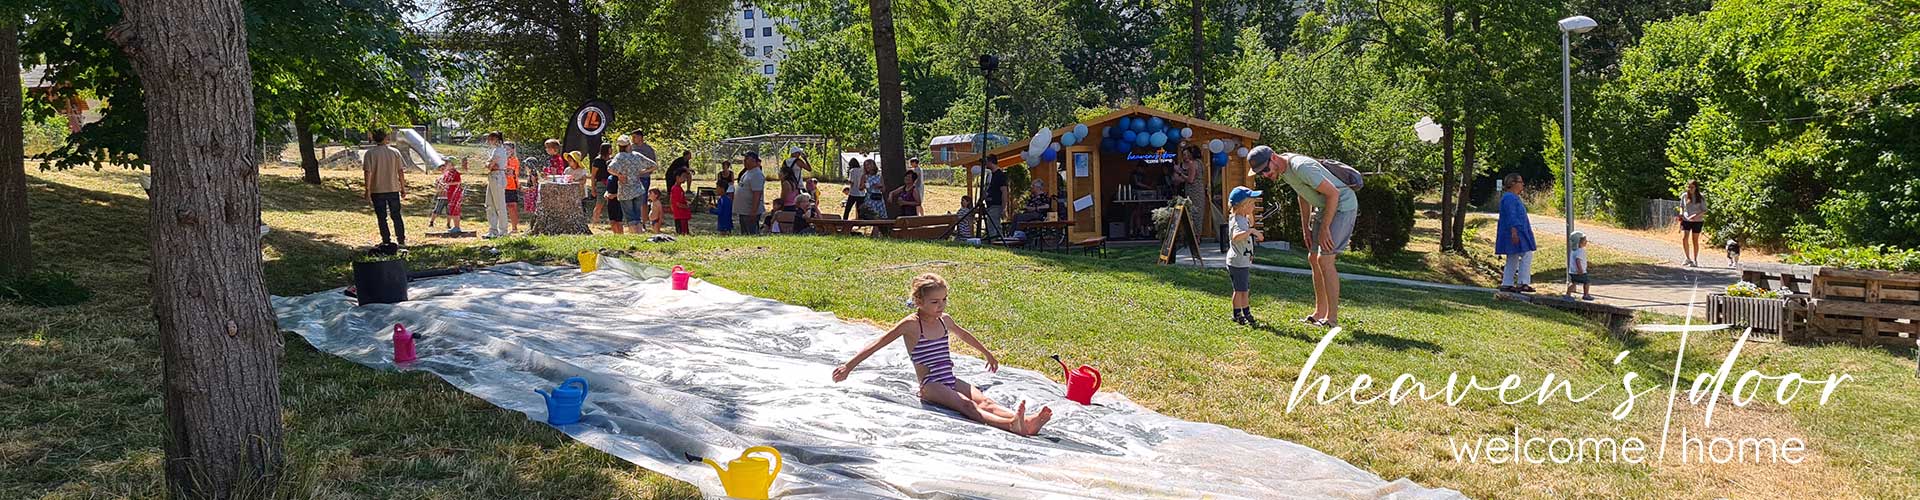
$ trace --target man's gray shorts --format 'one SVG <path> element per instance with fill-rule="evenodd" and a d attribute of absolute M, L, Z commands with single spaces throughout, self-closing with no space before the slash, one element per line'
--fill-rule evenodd
<path fill-rule="evenodd" d="M 1234 292 L 1246 292 L 1250 290 L 1250 267 L 1237 267 L 1229 266 L 1228 269 Z"/>
<path fill-rule="evenodd" d="M 1330 234 L 1334 248 L 1328 254 L 1337 254 L 1347 249 L 1353 232 L 1357 214 L 1357 210 L 1352 211 L 1333 211 Z M 1313 255 L 1323 254 L 1320 244 L 1321 238 L 1320 230 L 1323 224 L 1322 217 L 1327 216 L 1328 209 L 1315 209 L 1310 224 L 1309 235 L 1312 239 L 1309 243 L 1308 254 Z"/>

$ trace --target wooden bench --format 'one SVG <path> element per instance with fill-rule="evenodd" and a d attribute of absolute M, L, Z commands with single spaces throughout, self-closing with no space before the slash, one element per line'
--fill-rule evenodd
<path fill-rule="evenodd" d="M 1096 253 L 1104 256 L 1106 253 L 1106 243 L 1107 239 L 1104 237 L 1092 237 L 1068 244 L 1066 250 L 1070 253 L 1075 250 L 1077 250 L 1088 253 Z"/>
<path fill-rule="evenodd" d="M 924 240 L 934 240 L 947 238 L 952 234 L 954 227 L 958 220 L 958 215 L 952 214 L 936 215 L 905 217 L 895 218 L 888 236 L 899 239 Z"/>

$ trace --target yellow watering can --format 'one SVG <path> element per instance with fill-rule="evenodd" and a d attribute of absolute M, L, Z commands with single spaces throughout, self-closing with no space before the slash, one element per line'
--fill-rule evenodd
<path fill-rule="evenodd" d="M 727 495 L 736 498 L 756 500 L 764 500 L 768 498 L 769 491 L 782 466 L 782 457 L 776 449 L 768 446 L 757 446 L 744 450 L 740 458 L 730 461 L 724 469 L 712 459 L 687 456 L 690 461 L 698 459 L 716 470 Z M 749 456 L 761 452 L 772 455 L 774 460 L 770 464 L 765 458 Z"/>
<path fill-rule="evenodd" d="M 590 273 L 597 270 L 598 258 L 599 256 L 596 250 L 584 250 L 577 253 L 577 256 L 580 269 L 584 273 Z"/>

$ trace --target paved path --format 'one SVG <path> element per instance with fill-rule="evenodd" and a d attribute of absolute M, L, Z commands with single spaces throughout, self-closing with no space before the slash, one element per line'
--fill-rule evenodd
<path fill-rule="evenodd" d="M 1718 246 L 1702 243 L 1701 261 L 1713 267 L 1686 268 L 1682 264 L 1685 258 L 1676 240 L 1662 241 L 1624 231 L 1592 226 L 1578 226 L 1588 237 L 1590 246 L 1606 247 L 1616 251 L 1655 260 L 1653 264 L 1617 265 L 1596 269 L 1591 290 L 1597 301 L 1605 304 L 1678 316 L 1688 314 L 1690 298 L 1703 304 L 1706 294 L 1738 281 L 1740 273 L 1728 266 Z M 1341 280 L 1383 283 L 1405 286 L 1488 293 L 1496 291 L 1489 288 L 1344 273 Z M 1198 263 L 1183 255 L 1177 261 L 1182 265 L 1225 268 L 1225 256 L 1213 245 L 1202 245 L 1202 262 Z M 1564 220 L 1545 216 L 1531 216 L 1535 232 L 1540 238 L 1555 237 L 1564 233 Z M 1255 264 L 1255 270 L 1310 276 L 1308 269 Z M 1558 291 L 1561 285 L 1558 281 L 1535 286 L 1543 291 Z M 1691 309 L 1693 315 L 1704 316 L 1704 305 Z"/>
<path fill-rule="evenodd" d="M 1703 304 L 1707 293 L 1723 289 L 1739 280 L 1739 272 L 1727 264 L 1721 246 L 1703 241 L 1699 260 L 1703 267 L 1688 268 L 1684 266 L 1684 254 L 1679 244 L 1679 235 L 1675 231 L 1671 239 L 1659 240 L 1622 230 L 1587 225 L 1575 227 L 1587 235 L 1590 247 L 1597 246 L 1654 260 L 1654 264 L 1604 266 L 1594 269 L 1592 291 L 1599 301 L 1607 304 L 1674 315 L 1688 314 L 1687 304 L 1697 283 L 1699 288 L 1697 300 Z M 1549 216 L 1531 215 L 1537 238 L 1564 238 L 1565 220 Z M 1694 316 L 1704 315 L 1703 305 L 1693 308 Z"/>

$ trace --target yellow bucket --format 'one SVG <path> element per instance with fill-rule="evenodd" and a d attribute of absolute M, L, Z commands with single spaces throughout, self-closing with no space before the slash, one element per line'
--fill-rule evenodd
<path fill-rule="evenodd" d="M 584 273 L 590 273 L 598 269 L 598 259 L 599 255 L 596 251 L 588 250 L 582 250 L 577 255 L 580 269 Z"/>

